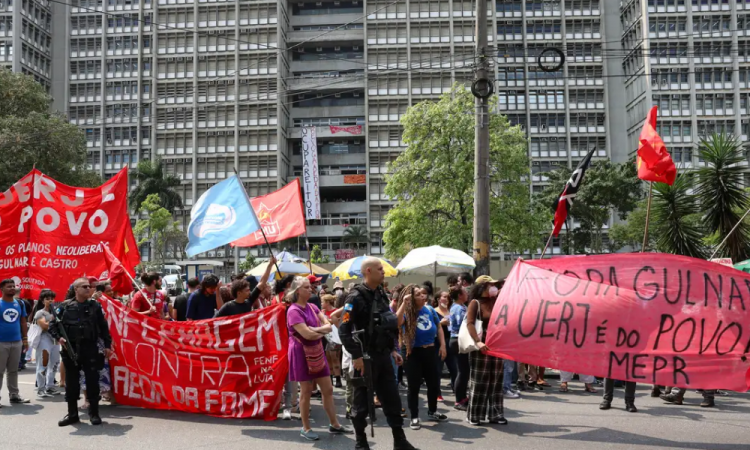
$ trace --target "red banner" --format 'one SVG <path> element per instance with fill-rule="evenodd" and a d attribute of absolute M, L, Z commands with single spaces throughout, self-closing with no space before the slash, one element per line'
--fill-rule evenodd
<path fill-rule="evenodd" d="M 102 302 L 112 336 L 114 355 L 110 361 L 112 386 L 117 403 L 151 409 L 173 410 L 234 418 L 257 418 L 269 421 L 276 419 L 288 368 L 287 352 L 288 338 L 285 322 L 285 306 L 277 305 L 243 315 L 195 322 L 173 322 L 151 318 L 125 308 L 119 303 L 105 298 Z"/>
<path fill-rule="evenodd" d="M 59 298 L 63 298 L 72 282 L 84 274 L 98 278 L 108 270 L 102 255 L 103 250 L 100 241 L 109 244 L 113 252 L 123 258 L 126 267 L 133 267 L 140 259 L 132 234 L 127 204 L 128 189 L 127 170 L 123 170 L 98 188 L 77 188 L 64 185 L 34 170 L 0 196 L 0 279 L 13 278 L 21 291 L 20 296 L 24 298 L 36 298 L 41 290 L 45 288 L 55 291 Z"/>
<path fill-rule="evenodd" d="M 702 260 L 674 255 L 648 253 L 573 257 L 517 262 L 508 277 L 492 313 L 486 342 L 493 354 L 521 362 L 585 374 L 644 383 L 699 389 L 725 389 L 744 392 L 750 387 L 750 313 L 750 276 L 738 270 Z"/>
<path fill-rule="evenodd" d="M 354 135 L 362 135 L 362 125 L 350 126 L 330 126 L 330 131 L 332 134 L 336 134 L 340 132 L 345 132 Z"/>
<path fill-rule="evenodd" d="M 366 175 L 362 174 L 357 174 L 359 175 L 344 175 L 344 184 L 366 184 Z"/>
<path fill-rule="evenodd" d="M 254 209 L 269 243 L 274 243 L 304 234 L 306 230 L 306 224 L 303 210 L 299 178 L 284 187 L 272 193 L 251 199 L 251 203 Z M 235 241 L 230 245 L 241 247 L 251 247 L 264 244 L 263 234 L 259 231 Z"/>

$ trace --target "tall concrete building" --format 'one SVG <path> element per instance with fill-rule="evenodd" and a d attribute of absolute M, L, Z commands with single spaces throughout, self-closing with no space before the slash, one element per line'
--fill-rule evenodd
<path fill-rule="evenodd" d="M 731 0 L 631 0 L 621 2 L 624 56 L 622 64 L 626 75 L 625 84 L 629 148 L 635 149 L 640 128 L 648 109 L 653 105 L 659 106 L 658 129 L 678 166 L 684 168 L 698 167 L 703 163 L 696 151 L 699 141 L 715 132 L 733 134 L 746 142 L 750 133 L 748 129 L 748 101 L 750 82 L 750 2 Z"/>
<path fill-rule="evenodd" d="M 10 0 L 0 0 L 0 67 L 32 76 L 50 92 L 52 88 L 52 24 L 53 18 L 51 4 L 45 0 L 25 0 L 14 2 Z"/>
<path fill-rule="evenodd" d="M 62 32 L 70 48 L 63 55 L 68 70 L 64 100 L 71 121 L 86 131 L 90 166 L 108 176 L 141 160 L 162 158 L 167 172 L 181 177 L 185 209 L 177 212 L 177 218 L 186 227 L 193 202 L 211 185 L 227 177 L 236 166 L 251 196 L 269 193 L 301 174 L 301 129 L 306 126 L 317 126 L 322 219 L 308 222 L 309 240 L 333 257 L 348 257 L 344 234 L 362 235 L 358 251 L 382 255 L 385 218 L 393 203 L 385 193 L 386 166 L 405 150 L 399 119 L 410 105 L 440 96 L 455 82 L 467 83 L 473 78 L 475 2 L 455 0 L 295 0 L 291 1 L 69 0 Z M 519 1 L 489 1 L 490 46 L 498 53 L 491 66 L 500 103 L 499 111 L 527 130 L 534 192 L 542 188 L 546 180 L 540 174 L 560 165 L 575 166 L 590 148 L 597 147 L 597 157 L 621 161 L 627 157 L 625 114 L 624 102 L 622 60 L 607 56 L 621 50 L 620 6 L 599 0 Z M 568 57 L 561 72 L 546 73 L 538 67 L 537 55 L 548 46 L 560 48 Z M 231 250 L 226 248 L 207 253 L 206 257 L 231 260 Z"/>

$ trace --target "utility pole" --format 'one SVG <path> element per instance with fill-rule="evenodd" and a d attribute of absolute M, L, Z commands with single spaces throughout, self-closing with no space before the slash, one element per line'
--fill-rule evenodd
<path fill-rule="evenodd" d="M 474 82 L 472 84 L 472 93 L 475 97 L 476 120 L 475 125 L 475 190 L 473 236 L 473 256 L 476 263 L 475 276 L 489 275 L 490 255 L 490 228 L 489 205 L 490 186 L 489 173 L 489 118 L 488 101 L 493 92 L 493 86 L 489 76 L 488 48 L 488 35 L 487 0 L 477 0 L 476 23 L 476 51 L 477 63 Z"/>

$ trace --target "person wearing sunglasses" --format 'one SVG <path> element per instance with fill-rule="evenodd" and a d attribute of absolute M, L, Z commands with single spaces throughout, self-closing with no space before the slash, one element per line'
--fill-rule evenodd
<path fill-rule="evenodd" d="M 88 392 L 89 405 L 88 412 L 90 422 L 94 425 L 100 425 L 102 421 L 99 415 L 99 372 L 104 366 L 105 359 L 112 356 L 111 339 L 102 309 L 98 302 L 92 298 L 93 290 L 91 283 L 85 278 L 80 278 L 73 283 L 75 297 L 64 302 L 56 309 L 55 320 L 50 324 L 49 333 L 62 345 L 62 358 L 66 369 L 66 399 L 69 413 L 57 424 L 62 427 L 80 422 L 78 414 L 78 401 L 80 394 L 79 370 L 83 371 Z M 105 350 L 103 355 L 99 353 L 98 344 L 100 338 L 103 342 Z"/>

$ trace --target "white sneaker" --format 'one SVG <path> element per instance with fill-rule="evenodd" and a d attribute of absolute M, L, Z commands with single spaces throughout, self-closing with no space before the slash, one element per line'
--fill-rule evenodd
<path fill-rule="evenodd" d="M 50 398 L 54 396 L 50 394 L 45 391 L 38 391 L 37 393 L 37 397 L 40 398 Z"/>
<path fill-rule="evenodd" d="M 282 420 L 292 420 L 292 414 L 290 409 L 284 409 L 283 412 L 282 416 Z"/>
<path fill-rule="evenodd" d="M 511 399 L 518 399 L 521 397 L 520 393 L 517 392 L 512 390 L 507 390 L 509 391 L 504 391 L 503 394 L 504 398 Z"/>

